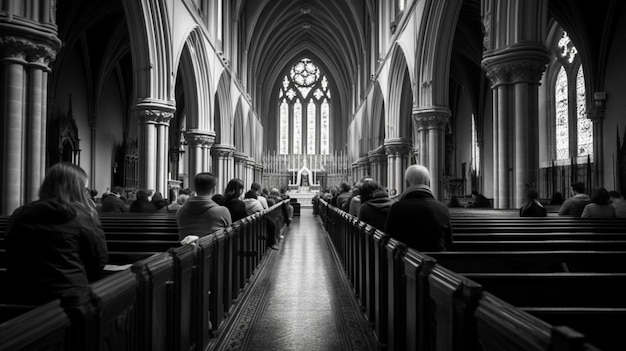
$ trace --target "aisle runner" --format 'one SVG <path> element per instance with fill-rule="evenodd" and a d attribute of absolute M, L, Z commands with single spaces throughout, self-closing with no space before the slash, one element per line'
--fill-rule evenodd
<path fill-rule="evenodd" d="M 245 304 L 239 307 L 236 318 L 232 320 L 229 333 L 220 338 L 223 342 L 219 350 L 376 350 L 376 341 L 357 303 L 345 277 L 333 257 L 328 240 L 319 223 L 308 210 L 299 219 L 295 219 L 285 233 L 286 238 L 280 243 L 280 250 L 272 252 L 266 257 L 268 261 L 253 279 Z"/>

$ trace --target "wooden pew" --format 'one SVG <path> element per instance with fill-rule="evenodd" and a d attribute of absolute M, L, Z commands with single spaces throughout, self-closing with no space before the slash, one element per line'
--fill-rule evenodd
<path fill-rule="evenodd" d="M 562 251 L 505 251 L 473 252 L 428 252 L 424 254 L 437 260 L 439 264 L 458 273 L 551 273 L 562 272 L 615 273 L 626 272 L 626 251 Z"/>
<path fill-rule="evenodd" d="M 517 308 L 488 292 L 484 292 L 475 311 L 477 336 L 480 343 L 486 350 L 519 351 L 539 351 L 550 350 L 554 351 L 597 350 L 593 345 L 587 344 L 583 335 L 566 327 L 555 327 Z"/>
<path fill-rule="evenodd" d="M 597 346 L 607 350 L 621 350 L 626 348 L 626 340 L 619 331 L 623 328 L 626 315 L 626 273 L 572 273 L 550 274 L 509 274 L 487 273 L 469 273 L 464 276 L 481 284 L 485 290 L 515 306 L 552 324 L 559 325 L 566 325 L 583 334 Z"/>
<path fill-rule="evenodd" d="M 533 240 L 521 240 L 519 241 L 454 241 L 448 251 L 544 251 L 567 250 L 574 251 L 578 250 L 582 251 L 586 250 L 605 251 L 626 251 L 626 240 Z"/>
<path fill-rule="evenodd" d="M 16 351 L 27 350 L 31 351 L 58 350 L 64 350 L 66 346 L 66 338 L 70 324 L 70 320 L 64 311 L 60 306 L 60 300 L 55 300 L 33 309 L 1 324 L 0 325 L 0 351 Z"/>

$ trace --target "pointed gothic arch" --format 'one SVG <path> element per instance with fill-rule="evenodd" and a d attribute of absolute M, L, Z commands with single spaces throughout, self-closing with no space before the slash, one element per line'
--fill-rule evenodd
<path fill-rule="evenodd" d="M 216 144 L 229 145 L 233 145 L 232 120 L 231 102 L 230 79 L 230 74 L 225 70 L 220 77 L 215 95 L 215 109 L 214 118 L 216 137 Z"/>
<path fill-rule="evenodd" d="M 406 59 L 404 52 L 398 44 L 393 51 L 389 76 L 389 101 L 387 105 L 385 135 L 385 139 L 411 139 L 411 113 L 413 102 L 412 86 Z"/>

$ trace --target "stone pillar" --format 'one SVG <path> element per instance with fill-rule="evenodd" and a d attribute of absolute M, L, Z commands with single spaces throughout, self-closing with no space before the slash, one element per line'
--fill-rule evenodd
<path fill-rule="evenodd" d="M 404 173 L 409 164 L 409 158 L 411 146 L 410 141 L 403 139 L 391 139 L 385 140 L 384 144 L 387 157 L 387 172 L 388 188 L 390 192 L 395 189 L 396 192 L 399 196 L 405 188 Z"/>
<path fill-rule="evenodd" d="M 0 20 L 0 65 L 3 89 L 1 98 L 4 103 L 0 140 L 3 144 L 0 159 L 0 192 L 1 196 L 0 213 L 9 214 L 18 207 L 38 198 L 38 190 L 45 174 L 46 160 L 46 146 L 47 80 L 50 62 L 54 60 L 62 42 L 57 38 L 56 26 L 36 26 L 32 20 L 27 20 L 14 13 L 8 22 Z"/>
<path fill-rule="evenodd" d="M 217 178 L 216 193 L 221 193 L 222 195 L 227 184 L 234 176 L 233 155 L 235 151 L 235 147 L 228 145 L 223 145 L 219 144 L 213 146 L 211 149 L 215 162 L 214 173 Z"/>
<path fill-rule="evenodd" d="M 370 164 L 371 175 L 372 179 L 381 185 L 385 187 L 387 186 L 386 158 L 384 147 L 381 147 L 377 149 L 368 153 L 368 157 Z"/>
<path fill-rule="evenodd" d="M 215 133 L 210 131 L 190 130 L 185 133 L 185 139 L 188 145 L 188 174 L 190 186 L 196 174 L 204 172 L 211 172 L 212 168 L 212 159 L 210 154 L 210 150 L 215 140 Z"/>
<path fill-rule="evenodd" d="M 153 189 L 160 192 L 167 197 L 168 187 L 168 149 L 169 121 L 173 118 L 174 106 L 163 104 L 156 104 L 152 102 L 145 103 L 140 101 L 135 105 L 134 110 L 137 115 L 139 125 L 138 146 L 139 165 L 138 170 L 138 187 L 145 189 Z"/>
<path fill-rule="evenodd" d="M 414 109 L 412 114 L 414 133 L 414 138 L 417 138 L 417 149 L 413 151 L 417 156 L 418 163 L 428 168 L 431 176 L 431 181 L 430 188 L 437 199 L 443 200 L 444 190 L 443 180 L 445 176 L 445 129 L 449 121 L 451 113 L 447 108 L 434 108 L 422 108 Z"/>
<path fill-rule="evenodd" d="M 546 47 L 540 43 L 520 43 L 505 50 L 484 54 L 482 65 L 492 83 L 494 120 L 493 124 L 494 142 L 493 148 L 494 158 L 494 208 L 516 208 L 521 206 L 525 196 L 526 188 L 537 186 L 539 161 L 538 150 L 538 86 L 549 57 Z"/>
<path fill-rule="evenodd" d="M 603 153 L 603 145 L 602 141 L 604 140 L 603 129 L 603 121 L 605 113 L 605 109 L 606 93 L 602 92 L 596 92 L 594 95 L 593 105 L 587 106 L 586 110 L 587 116 L 593 123 L 593 153 L 592 160 L 593 164 L 592 181 L 592 185 L 595 187 L 601 186 L 604 175 L 603 174 Z"/>

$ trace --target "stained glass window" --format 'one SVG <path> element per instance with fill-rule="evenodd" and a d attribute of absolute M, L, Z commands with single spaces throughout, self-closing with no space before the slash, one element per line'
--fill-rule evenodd
<path fill-rule="evenodd" d="M 475 172 L 476 176 L 480 175 L 479 174 L 480 166 L 480 152 L 478 142 L 477 127 L 476 129 L 475 117 L 476 116 L 472 115 L 472 126 L 471 124 L 472 132 L 472 150 L 471 170 Z"/>
<path fill-rule="evenodd" d="M 593 155 L 593 124 L 591 120 L 587 118 L 586 113 L 585 81 L 582 67 L 579 67 L 576 79 L 577 114 L 577 129 L 578 133 L 577 137 L 578 151 L 578 156 L 582 156 Z"/>
<path fill-rule="evenodd" d="M 314 155 L 318 150 L 322 154 L 329 154 L 330 134 L 329 130 L 330 118 L 330 85 L 328 79 L 314 62 L 307 58 L 303 58 L 290 68 L 283 78 L 279 90 L 279 108 L 280 112 L 279 121 L 279 149 L 281 154 L 286 154 L 290 152 L 297 154 L 305 153 Z"/>
<path fill-rule="evenodd" d="M 578 52 L 567 32 L 563 31 L 561 35 L 555 44 L 555 53 L 558 64 L 558 73 L 554 86 L 555 118 L 555 134 L 556 160 L 562 160 L 578 157 L 593 155 L 593 122 L 586 117 L 586 106 L 585 79 Z"/>
<path fill-rule="evenodd" d="M 316 154 L 316 123 L 317 119 L 316 112 L 316 107 L 315 103 L 311 100 L 308 104 L 307 113 L 307 154 Z"/>
<path fill-rule="evenodd" d="M 301 154 L 302 132 L 302 105 L 299 99 L 297 99 L 294 105 L 294 135 L 293 154 Z"/>
<path fill-rule="evenodd" d="M 289 126 L 288 105 L 285 98 L 283 99 L 280 108 L 280 147 L 279 152 L 282 154 L 288 154 L 289 130 Z"/>
<path fill-rule="evenodd" d="M 556 119 L 556 152 L 558 160 L 567 159 L 569 158 L 569 123 L 568 100 L 568 88 L 567 75 L 565 70 L 562 66 L 559 72 L 555 85 Z"/>

